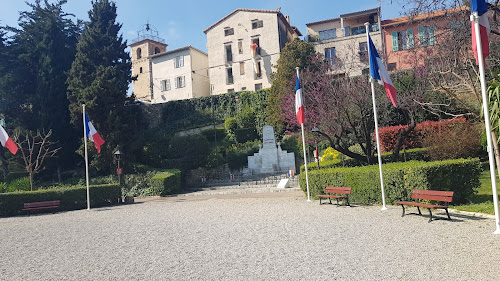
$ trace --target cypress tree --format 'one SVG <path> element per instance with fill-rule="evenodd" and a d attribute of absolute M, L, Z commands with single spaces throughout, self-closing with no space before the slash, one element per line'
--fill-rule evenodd
<path fill-rule="evenodd" d="M 95 154 L 96 150 L 90 146 L 89 151 L 94 156 L 90 165 L 99 170 L 108 170 L 112 163 L 112 154 L 117 148 L 123 149 L 130 137 L 127 133 L 128 128 L 125 113 L 124 105 L 126 98 L 128 86 L 132 79 L 131 74 L 131 62 L 129 54 L 125 51 L 127 44 L 119 33 L 122 25 L 116 22 L 116 6 L 114 2 L 105 0 L 92 1 L 92 8 L 89 12 L 89 21 L 85 26 L 77 45 L 77 53 L 71 68 L 68 80 L 68 98 L 70 102 L 71 123 L 82 132 L 82 104 L 86 104 L 86 111 L 96 129 L 106 142 L 100 154 Z"/>

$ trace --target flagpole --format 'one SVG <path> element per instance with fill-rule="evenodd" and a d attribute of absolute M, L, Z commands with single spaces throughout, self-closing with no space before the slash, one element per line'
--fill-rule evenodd
<path fill-rule="evenodd" d="M 486 86 L 484 68 L 484 61 L 481 38 L 480 36 L 479 17 L 477 11 L 472 13 L 470 20 L 474 22 L 475 36 L 477 51 L 479 67 L 482 99 L 485 123 L 487 140 L 490 173 L 492 185 L 494 208 L 495 211 L 496 227 L 494 234 L 500 234 L 500 222 L 499 207 L 497 189 L 496 181 L 494 155 L 491 134 L 490 118 L 489 114 L 488 103 L 488 99 L 486 93 Z"/>
<path fill-rule="evenodd" d="M 86 180 L 87 198 L 87 210 L 90 210 L 90 202 L 89 183 L 88 163 L 87 144 L 87 138 L 86 133 L 87 129 L 86 126 L 87 126 L 85 118 L 85 104 L 83 104 L 83 112 L 82 110 L 83 118 L 83 130 L 84 144 L 85 150 L 84 154 L 85 158 Z"/>
<path fill-rule="evenodd" d="M 379 166 L 380 180 L 383 206 L 380 210 L 387 210 L 385 198 L 385 194 L 383 177 L 382 168 L 382 164 L 379 139 L 378 124 L 377 112 L 375 94 L 374 83 L 374 79 L 370 76 L 371 89 L 372 95 L 372 99 L 374 115 L 375 128 L 376 138 L 377 153 Z M 370 52 L 369 43 L 369 23 L 365 23 L 367 37 L 367 41 L 368 49 L 369 56 L 371 56 Z"/>
<path fill-rule="evenodd" d="M 304 125 L 305 124 L 301 123 L 301 127 L 303 144 L 304 159 L 305 167 L 306 180 L 307 192 L 307 202 L 311 202 L 310 197 L 310 193 L 308 177 L 307 162 L 306 154 L 306 150 L 304 129 Z M 299 67 L 296 67 L 296 74 L 298 78 L 299 76 Z M 305 115 L 305 111 L 304 109 L 304 113 Z"/>

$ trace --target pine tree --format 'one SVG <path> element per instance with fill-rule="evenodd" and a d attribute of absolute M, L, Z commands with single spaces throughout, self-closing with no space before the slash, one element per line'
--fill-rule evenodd
<path fill-rule="evenodd" d="M 13 34 L 10 44 L 3 46 L 8 48 L 7 57 L 8 63 L 7 70 L 1 79 L 4 87 L 1 94 L 2 102 L 5 102 L 5 114 L 10 127 L 19 126 L 30 130 L 53 131 L 52 140 L 63 148 L 58 156 L 58 166 L 66 166 L 74 162 L 75 138 L 70 123 L 66 84 L 67 74 L 74 58 L 77 40 L 80 30 L 77 24 L 72 21 L 72 16 L 63 11 L 62 6 L 68 1 L 60 0 L 52 4 L 47 1 L 36 0 L 33 4 L 27 4 L 32 9 L 20 13 L 19 28 L 7 27 Z"/>
<path fill-rule="evenodd" d="M 94 156 L 91 165 L 99 170 L 105 170 L 109 168 L 112 162 L 112 153 L 119 147 L 123 150 L 124 142 L 130 139 L 130 135 L 126 135 L 127 129 L 124 105 L 127 93 L 128 85 L 131 81 L 131 63 L 129 54 L 125 50 L 127 46 L 120 33 L 121 24 L 116 23 L 116 6 L 114 2 L 105 0 L 92 1 L 92 8 L 89 12 L 89 21 L 85 26 L 77 45 L 77 53 L 71 68 L 68 80 L 68 98 L 70 102 L 71 122 L 77 129 L 82 130 L 82 104 L 86 104 L 86 111 L 97 130 L 106 142 L 101 153 Z"/>

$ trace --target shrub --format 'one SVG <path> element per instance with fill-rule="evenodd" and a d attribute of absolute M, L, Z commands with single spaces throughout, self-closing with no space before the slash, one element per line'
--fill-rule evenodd
<path fill-rule="evenodd" d="M 423 136 L 423 144 L 427 147 L 431 160 L 440 160 L 473 157 L 477 157 L 482 152 L 481 139 L 481 132 L 482 128 L 480 125 L 465 123 L 455 123 L 442 128 L 439 130 Z"/>
<path fill-rule="evenodd" d="M 431 162 L 413 161 L 401 163 L 391 163 L 383 165 L 383 172 L 386 197 L 386 201 L 391 204 L 399 200 L 409 200 L 413 189 L 449 190 L 454 192 L 453 204 L 465 203 L 480 185 L 479 178 L 481 167 L 478 159 L 458 159 L 443 161 Z M 381 203 L 381 194 L 378 164 L 360 167 L 333 168 L 317 170 L 311 170 L 309 174 L 309 183 L 311 195 L 315 196 L 323 193 L 325 186 L 347 186 L 352 187 L 351 198 L 353 202 L 370 204 Z M 306 188 L 305 179 L 305 173 L 300 173 L 299 178 L 301 189 L 305 192 Z"/>
<path fill-rule="evenodd" d="M 0 216 L 10 216 L 20 214 L 24 203 L 44 201 L 61 200 L 59 210 L 68 210 L 83 209 L 87 207 L 86 186 L 79 186 L 77 187 L 71 187 L 48 189 L 32 191 L 24 191 L 0 194 Z M 121 196 L 121 192 L 120 187 L 116 184 L 108 184 L 104 185 L 93 185 L 89 187 L 90 191 L 90 199 L 91 207 L 100 207 L 118 203 Z"/>
<path fill-rule="evenodd" d="M 331 161 L 335 159 L 339 159 L 337 158 L 340 157 L 340 153 L 336 150 L 330 147 L 328 147 L 324 152 L 321 158 L 321 162 Z"/>
<path fill-rule="evenodd" d="M 19 177 L 21 178 L 17 178 L 11 181 L 6 184 L 6 187 L 3 192 L 8 192 L 23 191 L 27 191 L 31 190 L 29 177 Z"/>
<path fill-rule="evenodd" d="M 213 129 L 209 129 L 201 131 L 201 134 L 206 137 L 206 139 L 210 142 L 220 141 L 224 139 L 225 138 L 227 134 L 224 128 L 217 128 Z"/>
<path fill-rule="evenodd" d="M 248 157 L 259 151 L 259 146 L 258 148 L 259 141 L 255 141 L 253 142 L 247 142 L 242 144 L 234 145 L 228 150 L 226 154 L 226 158 L 228 166 L 231 171 L 235 171 L 239 170 L 244 167 L 248 164 Z"/>
<path fill-rule="evenodd" d="M 165 168 L 186 170 L 193 169 L 204 166 L 206 163 L 206 159 L 210 152 L 208 139 L 200 134 L 187 136 L 173 137 L 169 145 L 168 154 L 168 158 L 163 161 Z"/>
<path fill-rule="evenodd" d="M 244 128 L 242 129 L 237 129 L 234 131 L 235 139 L 237 143 L 243 143 L 249 141 L 253 141 L 259 139 L 259 137 L 255 128 Z"/>
<path fill-rule="evenodd" d="M 422 141 L 423 136 L 425 136 L 458 123 L 467 123 L 466 119 L 462 117 L 458 118 L 450 119 L 439 121 L 428 121 L 422 122 L 417 124 L 414 130 L 413 129 L 405 139 L 403 144 L 407 149 L 425 147 Z M 409 126 L 407 125 L 400 125 L 396 126 L 392 126 L 379 128 L 380 143 L 382 152 L 392 151 L 394 148 L 400 131 Z"/>
<path fill-rule="evenodd" d="M 164 196 L 172 194 L 181 191 L 181 171 L 176 169 L 172 169 L 167 171 L 158 173 L 153 177 L 151 178 L 150 183 L 151 195 L 157 195 Z"/>
<path fill-rule="evenodd" d="M 239 128 L 238 127 L 238 123 L 236 119 L 237 118 L 231 117 L 225 120 L 224 124 L 226 132 L 231 133 L 233 133 L 235 129 Z"/>

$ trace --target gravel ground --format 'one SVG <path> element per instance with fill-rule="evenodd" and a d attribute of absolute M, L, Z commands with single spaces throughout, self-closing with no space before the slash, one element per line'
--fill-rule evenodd
<path fill-rule="evenodd" d="M 432 280 L 500 280 L 500 235 L 494 235 L 494 219 L 453 213 L 453 221 L 439 220 L 427 223 L 428 218 L 412 215 L 401 218 L 401 209 L 390 205 L 388 211 L 381 211 L 379 206 L 338 207 L 330 205 L 319 205 L 318 201 L 307 203 L 302 192 L 288 192 L 234 195 L 191 196 L 147 199 L 135 204 L 85 210 L 0 219 L 0 280 Z"/>

